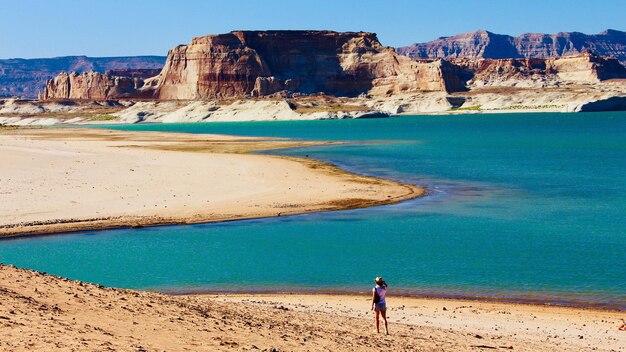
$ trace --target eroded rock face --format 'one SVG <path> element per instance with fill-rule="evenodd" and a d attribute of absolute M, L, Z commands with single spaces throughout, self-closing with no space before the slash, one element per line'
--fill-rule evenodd
<path fill-rule="evenodd" d="M 155 77 L 145 78 L 157 71 L 143 70 L 119 70 L 106 73 L 62 74 L 48 82 L 42 99 L 109 99 L 132 98 L 167 100 L 207 100 L 282 95 L 323 93 L 330 96 L 353 97 L 368 95 L 378 97 L 425 92 L 455 92 L 486 86 L 521 87 L 536 88 L 555 86 L 565 83 L 594 83 L 613 78 L 626 78 L 626 69 L 615 59 L 596 56 L 587 51 L 575 56 L 545 59 L 512 58 L 500 59 L 484 59 L 479 56 L 491 55 L 498 50 L 514 55 L 504 49 L 507 39 L 483 31 L 460 37 L 454 46 L 441 51 L 441 55 L 470 55 L 478 58 L 434 59 L 413 59 L 396 53 L 394 49 L 381 45 L 375 34 L 362 32 L 302 31 L 238 31 L 225 34 L 211 35 L 194 38 L 190 44 L 177 46 L 169 52 L 164 68 Z M 485 41 L 484 45 L 476 44 Z"/>
<path fill-rule="evenodd" d="M 126 98 L 140 98 L 145 96 L 149 97 L 152 92 L 143 92 L 139 89 L 144 86 L 144 81 L 139 78 L 112 76 L 91 71 L 91 72 L 79 74 L 73 73 L 70 74 L 62 73 L 47 82 L 43 94 L 39 97 L 44 100 L 51 99 L 100 100 Z"/>
<path fill-rule="evenodd" d="M 514 37 L 506 35 L 501 35 L 482 30 L 466 33 L 450 37 L 442 37 L 430 42 L 414 44 L 410 46 L 398 48 L 398 52 L 404 55 L 417 58 L 490 58 L 494 59 L 515 58 L 550 58 L 575 55 L 590 51 L 600 56 L 613 57 L 622 63 L 626 65 L 626 32 L 610 30 L 594 35 L 589 35 L 577 32 L 563 32 L 556 34 L 529 33 Z"/>
<path fill-rule="evenodd" d="M 194 38 L 189 45 L 181 45 L 170 50 L 164 67 L 158 76 L 146 80 L 142 83 L 136 80 L 131 82 L 117 76 L 98 76 L 82 77 L 62 75 L 49 82 L 43 98 L 56 98 L 86 99 L 119 97 L 151 97 L 162 100 L 201 100 L 255 96 L 266 96 L 281 92 L 309 94 L 320 93 L 336 96 L 357 96 L 363 94 L 384 95 L 422 91 L 452 91 L 464 88 L 456 77 L 450 75 L 454 71 L 449 63 L 441 61 L 418 62 L 397 54 L 394 49 L 381 45 L 374 33 L 358 32 L 307 31 L 237 31 L 225 34 L 211 35 Z"/>
<path fill-rule="evenodd" d="M 81 73 L 94 71 L 103 73 L 108 70 L 147 69 L 154 69 L 158 70 L 154 75 L 158 74 L 165 61 L 165 57 L 159 56 L 115 57 L 105 57 L 99 58 L 79 56 L 32 59 L 0 59 L 0 97 L 7 97 L 16 96 L 24 98 L 34 98 L 45 89 L 46 82 L 62 72 L 74 72 Z"/>
<path fill-rule="evenodd" d="M 112 70 L 107 70 L 104 74 L 108 76 L 125 77 L 147 79 L 156 76 L 160 73 L 161 69 L 110 69 Z"/>
<path fill-rule="evenodd" d="M 504 35 L 500 35 L 482 30 L 461 34 L 451 37 L 443 37 L 427 43 L 417 43 L 410 46 L 397 48 L 397 50 L 400 54 L 415 58 L 443 58 L 447 59 L 456 58 L 516 58 L 521 57 L 515 50 L 511 43 L 511 37 Z"/>
<path fill-rule="evenodd" d="M 265 96 L 281 91 L 289 91 L 307 94 L 318 93 L 340 96 L 356 96 L 360 94 L 393 94 L 399 91 L 445 90 L 445 83 L 441 81 L 440 69 L 430 63 L 417 63 L 400 56 L 391 48 L 382 46 L 374 33 L 360 32 L 304 31 L 237 31 L 226 34 L 212 35 L 194 38 L 190 44 L 176 47 L 170 51 L 164 68 L 158 80 L 157 90 L 160 99 L 206 99 L 247 96 Z"/>
<path fill-rule="evenodd" d="M 569 83 L 580 84 L 591 84 L 610 79 L 619 78 L 626 78 L 626 68 L 615 59 L 602 57 L 586 52 L 580 55 L 566 57 L 545 59 L 450 59 L 453 64 L 463 69 L 468 76 L 466 83 L 468 88 L 491 87 L 509 87 L 538 88 L 556 86 Z"/>

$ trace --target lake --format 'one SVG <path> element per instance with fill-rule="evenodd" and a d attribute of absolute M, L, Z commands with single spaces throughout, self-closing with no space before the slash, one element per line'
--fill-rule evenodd
<path fill-rule="evenodd" d="M 429 187 L 428 196 L 394 205 L 356 210 L 210 224 L 110 230 L 6 240 L 0 241 L 0 262 L 110 286 L 176 292 L 266 291 L 363 292 L 371 288 L 373 277 L 382 275 L 396 294 L 445 297 L 474 297 L 626 309 L 626 112 L 593 113 L 490 114 L 439 116 L 403 116 L 386 119 L 311 121 L 166 124 L 110 126 L 115 129 L 284 137 L 315 140 L 339 140 L 347 144 L 276 151 L 271 153 L 308 157 L 328 161 L 354 172 L 385 177 Z"/>

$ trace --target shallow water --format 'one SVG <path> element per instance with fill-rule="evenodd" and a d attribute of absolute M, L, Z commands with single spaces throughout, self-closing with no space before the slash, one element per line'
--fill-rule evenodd
<path fill-rule="evenodd" d="M 0 241 L 0 261 L 109 286 L 176 291 L 282 290 L 347 291 L 367 291 L 374 276 L 383 276 L 398 293 L 462 297 L 483 296 L 496 298 L 549 301 L 556 304 L 580 304 L 626 309 L 626 112 L 605 113 L 426 116 L 405 116 L 388 119 L 321 121 L 179 124 L 116 126 L 120 129 L 170 131 L 353 141 L 345 145 L 304 148 L 276 152 L 283 154 L 307 156 L 329 161 L 359 173 L 377 175 L 430 187 L 429 197 L 394 205 L 360 210 L 213 224 L 104 231 Z"/>

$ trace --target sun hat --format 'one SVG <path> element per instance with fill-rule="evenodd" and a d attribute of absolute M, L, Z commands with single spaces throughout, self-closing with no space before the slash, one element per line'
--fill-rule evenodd
<path fill-rule="evenodd" d="M 376 277 L 374 280 L 374 282 L 378 284 L 382 284 L 384 281 L 382 277 Z"/>

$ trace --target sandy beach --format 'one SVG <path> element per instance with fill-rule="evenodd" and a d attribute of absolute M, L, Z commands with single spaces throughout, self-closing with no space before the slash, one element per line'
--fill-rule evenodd
<path fill-rule="evenodd" d="M 345 209 L 393 203 L 420 196 L 426 191 L 422 188 L 377 178 L 355 175 L 324 163 L 306 159 L 254 154 L 246 154 L 252 151 L 286 148 L 324 143 L 224 136 L 149 132 L 128 132 L 97 129 L 6 129 L 0 130 L 0 195 L 0 237 L 119 227 L 195 223 L 275 216 L 320 211 Z"/>
<path fill-rule="evenodd" d="M 394 297 L 389 299 L 390 304 L 388 315 L 392 327 L 396 324 L 438 329 L 461 332 L 474 337 L 473 343 L 460 349 L 469 347 L 490 349 L 511 347 L 515 350 L 523 350 L 538 351 L 551 345 L 551 350 L 568 350 L 569 348 L 583 350 L 624 350 L 626 346 L 626 333 L 615 331 L 624 313 L 608 311 L 523 304 L 486 302 L 470 300 Z M 291 310 L 302 312 L 319 313 L 364 319 L 371 319 L 370 304 L 372 298 L 365 295 L 332 295 L 294 294 L 232 295 L 208 296 L 219 302 L 234 302 L 269 308 L 279 305 Z"/>
<path fill-rule="evenodd" d="M 368 296 L 292 295 L 238 295 L 172 296 L 155 293 L 107 288 L 2 265 L 0 269 L 0 291 L 3 298 L 0 305 L 0 349 L 8 351 L 213 351 L 220 350 L 243 351 L 472 351 L 499 350 L 530 351 L 626 351 L 626 332 L 616 330 L 622 312 L 465 301 L 388 297 L 391 335 L 387 336 L 374 333 Z"/>

